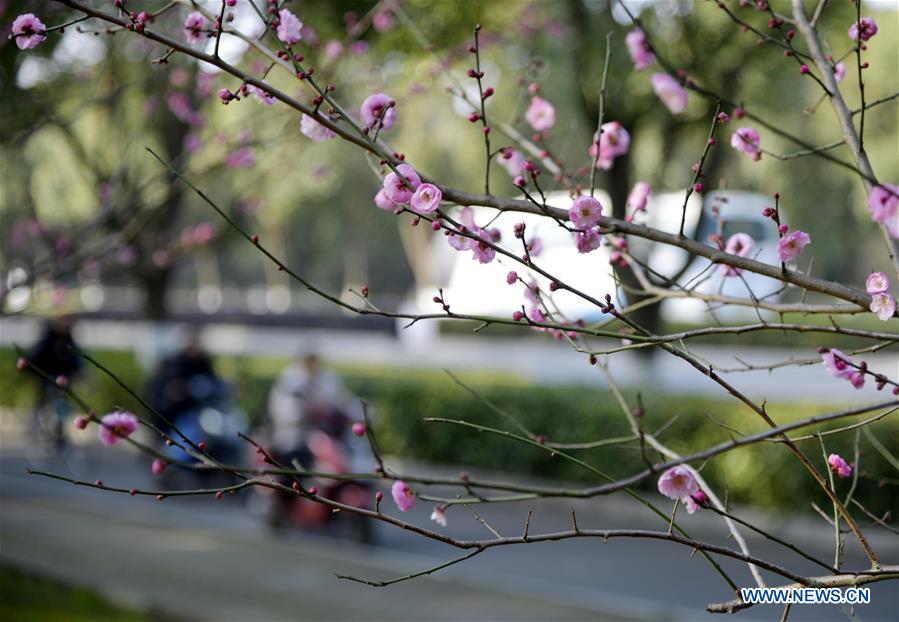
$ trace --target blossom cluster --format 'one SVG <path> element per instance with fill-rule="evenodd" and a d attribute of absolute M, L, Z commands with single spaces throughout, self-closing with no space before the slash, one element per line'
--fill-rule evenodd
<path fill-rule="evenodd" d="M 299 132 L 316 144 L 347 135 L 371 153 L 371 163 L 378 173 L 382 185 L 372 200 L 378 208 L 397 214 L 411 214 L 413 226 L 426 221 L 434 232 L 443 234 L 451 248 L 471 254 L 472 260 L 484 264 L 512 259 L 527 268 L 535 268 L 544 243 L 522 223 L 515 226 L 514 237 L 522 244 L 523 257 L 499 247 L 501 232 L 476 216 L 474 205 L 494 205 L 491 195 L 484 202 L 459 201 L 460 210 L 449 205 L 459 193 L 431 182 L 429 176 L 416 170 L 401 153 L 384 153 L 382 135 L 402 121 L 397 100 L 383 92 L 371 92 L 351 114 L 328 97 L 334 86 L 322 89 L 309 79 L 316 92 L 311 104 L 295 104 L 285 92 L 266 81 L 268 70 L 254 66 L 252 78 L 235 70 L 231 78 L 241 75 L 240 84 L 220 87 L 217 98 L 225 106 L 251 97 L 264 107 L 289 104 L 299 113 Z M 586 152 L 593 161 L 574 175 L 562 169 L 553 180 L 569 190 L 570 209 L 550 213 L 539 178 L 543 164 L 556 162 L 547 144 L 552 130 L 563 116 L 535 82 L 528 84 L 524 121 L 534 132 L 531 143 L 527 139 L 515 140 L 520 150 L 508 145 L 493 150 L 487 137 L 485 193 L 489 195 L 489 168 L 495 161 L 510 175 L 513 185 L 536 206 L 551 216 L 568 233 L 578 253 L 591 253 L 605 244 L 611 249 L 610 262 L 622 267 L 641 263 L 641 258 L 630 254 L 627 235 L 642 228 L 626 225 L 611 218 L 611 206 L 594 197 L 592 181 L 589 195 L 583 182 L 585 171 L 595 176 L 597 169 L 611 172 L 617 159 L 629 155 L 632 137 L 619 120 L 602 122 Z M 524 285 L 524 304 L 511 315 L 515 321 L 527 320 L 535 329 L 576 340 L 576 328 L 592 327 L 584 320 L 566 321 L 547 298 L 534 276 L 509 270 L 505 278 L 510 286 Z M 293 46 L 320 49 L 325 59 L 335 60 L 344 50 L 336 39 L 322 46 L 312 44 L 313 34 L 293 12 L 270 0 L 266 20 L 280 49 L 272 58 L 303 62 Z M 691 465 L 693 457 L 663 471 L 656 482 L 658 491 L 692 514 L 702 507 L 722 507 Z M 664 68 L 658 72 L 641 74 L 658 100 L 672 115 L 684 115 L 690 108 L 689 91 L 697 85 L 685 72 Z M 777 256 L 782 264 L 783 283 L 800 283 L 801 269 L 787 269 L 786 264 L 797 264 L 812 236 L 781 221 L 779 204 L 762 212 L 778 226 Z M 718 270 L 723 277 L 735 277 L 754 267 L 749 260 L 757 250 L 757 242 L 745 233 L 736 233 L 723 240 L 723 234 L 712 238 L 718 249 L 730 256 L 707 252 L 719 261 Z M 892 383 L 882 374 L 870 372 L 865 361 L 856 361 L 838 349 L 821 348 L 822 362 L 827 373 L 861 390 L 872 376 L 879 390 Z M 894 238 L 899 238 L 899 186 L 871 181 L 866 203 L 871 217 Z M 80 415 L 74 423 L 79 430 L 97 422 L 99 442 L 109 447 L 133 436 L 140 422 L 133 414 L 117 411 L 100 417 Z M 184 142 L 188 153 L 197 150 L 201 142 L 197 134 L 204 121 L 195 103 L 185 91 L 174 89 L 163 98 L 169 111 L 192 130 Z M 180 39 L 198 47 L 205 45 L 222 34 L 222 24 L 199 10 L 190 12 L 178 26 Z M 870 299 L 870 311 L 885 322 L 896 315 L 896 300 L 890 293 L 890 280 L 884 272 L 872 272 L 864 284 Z M 31 13 L 18 16 L 10 28 L 18 49 L 32 49 L 46 40 L 49 29 Z M 645 32 L 639 28 L 629 32 L 624 41 L 636 72 L 647 70 L 660 62 Z M 760 131 L 748 125 L 734 129 L 730 136 L 731 148 L 757 162 L 771 151 L 762 151 Z M 625 221 L 646 217 L 652 192 L 649 182 L 637 180 L 626 199 Z M 420 496 L 408 483 L 382 470 L 381 476 L 393 481 L 389 491 L 398 512 L 411 512 Z M 257 162 L 246 131 L 223 161 L 231 169 L 250 168 Z M 485 138 L 490 134 L 483 103 L 495 93 L 493 86 L 482 90 L 480 56 L 476 68 L 469 69 L 468 76 L 478 80 L 482 108 L 468 115 L 471 123 L 481 122 Z M 877 24 L 868 17 L 859 19 L 847 30 L 859 53 L 878 31 Z M 184 248 L 208 243 L 217 233 L 210 223 L 185 228 L 178 241 Z M 391 1 L 384 1 L 372 12 L 370 22 L 376 32 L 388 31 L 395 24 Z M 859 473 L 837 453 L 826 457 L 827 468 L 843 479 Z M 738 106 L 712 118 L 712 130 L 733 118 L 761 121 Z M 687 193 L 703 191 L 702 162 L 716 139 L 711 135 L 700 163 L 692 165 L 695 177 Z M 823 66 L 841 84 L 846 72 L 845 64 L 829 56 Z M 447 526 L 446 511 L 456 501 L 446 501 L 435 506 L 429 518 L 442 527 Z M 610 294 L 606 294 L 605 302 L 596 304 L 603 313 L 617 313 L 614 319 L 628 325 L 631 316 L 616 311 Z M 130 30 L 141 32 L 154 17 L 145 12 L 130 15 Z M 156 267 L 168 266 L 170 257 L 162 247 L 152 254 Z M 536 270 L 549 280 L 548 292 L 575 289 Z M 134 247 L 119 248 L 121 263 L 137 261 Z M 150 466 L 152 473 L 160 476 L 170 464 L 157 457 Z M 641 326 L 630 323 L 623 348 L 628 348 Z M 369 433 L 365 423 L 356 422 L 350 429 L 359 438 Z M 450 313 L 442 290 L 433 300 Z M 666 347 L 669 342 L 652 338 L 645 345 Z M 202 78 L 207 97 L 214 91 L 209 78 Z M 314 71 L 295 71 L 298 80 L 307 80 Z M 799 71 L 806 76 L 814 71 L 803 62 Z M 695 246 L 672 244 L 702 255 Z M 618 338 L 619 333 L 602 333 L 602 326 L 596 334 Z M 62 388 L 69 381 L 61 377 L 56 383 Z M 224 6 L 234 6 L 236 0 L 224 0 Z M 782 26 L 775 15 L 772 29 Z M 685 345 L 678 355 L 690 356 Z M 258 235 L 246 236 L 257 245 Z M 375 498 L 379 504 L 384 495 L 380 491 Z M 597 354 L 590 354 L 590 362 L 595 364 Z M 348 14 L 346 21 L 356 23 Z"/>

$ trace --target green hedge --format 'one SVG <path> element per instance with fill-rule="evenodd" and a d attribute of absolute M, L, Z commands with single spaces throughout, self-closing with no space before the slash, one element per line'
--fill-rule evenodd
<path fill-rule="evenodd" d="M 376 406 L 378 439 L 386 451 L 415 459 L 480 467 L 595 484 L 601 482 L 585 469 L 534 446 L 455 425 L 421 421 L 429 416 L 456 419 L 513 431 L 514 427 L 444 375 L 417 378 L 399 377 L 388 379 L 349 375 L 347 381 L 359 395 L 366 396 Z M 493 383 L 476 386 L 481 396 L 502 407 L 534 433 L 556 442 L 582 442 L 629 435 L 629 426 L 610 392 L 585 388 L 525 386 Z M 826 504 L 828 500 L 793 456 L 782 444 L 760 443 L 719 456 L 708 463 L 703 472 L 710 484 L 736 502 L 796 511 L 806 511 L 811 503 Z M 653 431 L 676 418 L 660 439 L 672 449 L 683 454 L 730 439 L 730 432 L 708 416 L 745 434 L 765 429 L 755 414 L 736 402 L 701 398 L 644 394 L 646 430 Z M 899 495 L 895 494 L 897 471 L 862 436 L 861 478 L 856 498 L 873 511 L 899 510 Z M 575 452 L 578 457 L 617 479 L 644 468 L 637 442 Z M 768 404 L 768 411 L 781 423 L 826 411 L 827 406 Z M 871 430 L 894 455 L 899 454 L 899 418 L 892 416 L 872 425 Z M 853 459 L 853 432 L 825 438 L 828 451 Z M 816 465 L 823 465 L 820 443 L 816 440 L 797 443 Z M 848 489 L 848 480 L 837 484 L 843 495 Z M 848 423 L 844 421 L 824 427 L 829 430 Z M 654 480 L 645 483 L 643 487 L 654 487 Z"/>
<path fill-rule="evenodd" d="M 87 589 L 67 585 L 7 566 L 0 566 L 0 619 L 21 622 L 150 622 L 155 618 L 140 612 L 126 609 L 109 602 L 100 595 Z"/>
<path fill-rule="evenodd" d="M 342 377 L 350 390 L 373 404 L 378 439 L 385 452 L 419 460 L 462 465 L 597 484 L 596 476 L 572 463 L 536 447 L 455 425 L 423 422 L 430 417 L 457 419 L 512 431 L 512 425 L 440 371 L 341 368 Z M 461 379 L 535 433 L 557 442 L 578 442 L 624 436 L 630 431 L 616 401 L 608 391 L 583 387 L 533 386 L 507 376 L 462 375 Z M 826 504 L 827 500 L 789 451 L 780 444 L 760 443 L 719 456 L 707 464 L 703 473 L 712 485 L 736 502 L 805 512 L 811 503 Z M 736 401 L 643 393 L 646 429 L 653 432 L 674 419 L 661 439 L 675 451 L 685 453 L 730 439 L 729 427 L 745 434 L 765 429 L 757 416 Z M 223 358 L 217 362 L 219 370 L 236 384 L 239 402 L 256 421 L 263 415 L 268 391 L 277 372 L 286 362 L 280 358 Z M 861 475 L 856 498 L 873 511 L 899 510 L 899 495 L 895 493 L 899 475 L 886 459 L 862 437 Z M 578 456 L 613 477 L 622 477 L 644 467 L 636 442 L 576 452 Z M 139 408 L 130 396 L 101 373 L 91 372 L 77 387 L 98 411 L 116 404 L 126 408 Z M 29 387 L 16 372 L 0 374 L 0 405 L 25 407 L 32 400 Z M 143 387 L 144 377 L 130 353 L 103 352 L 95 355 L 132 386 Z M 768 411 L 779 424 L 836 408 L 832 405 L 798 404 L 768 404 Z M 893 455 L 899 455 L 899 418 L 893 414 L 869 428 Z M 852 460 L 854 432 L 825 437 L 827 449 Z M 816 439 L 797 443 L 818 467 L 824 464 L 820 446 Z M 9 371 L 15 363 L 12 352 L 0 351 L 1 368 Z M 831 430 L 859 418 L 823 426 Z M 841 492 L 848 490 L 848 481 L 839 481 Z"/>

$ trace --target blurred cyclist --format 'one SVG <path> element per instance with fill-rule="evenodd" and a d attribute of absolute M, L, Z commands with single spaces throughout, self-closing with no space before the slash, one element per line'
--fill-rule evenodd
<path fill-rule="evenodd" d="M 215 372 L 211 358 L 202 347 L 199 332 L 192 331 L 188 334 L 185 346 L 175 355 L 162 361 L 149 387 L 149 396 L 153 407 L 171 422 L 175 421 L 181 414 L 195 407 L 209 395 L 219 389 L 221 382 Z"/>
<path fill-rule="evenodd" d="M 32 425 L 35 432 L 43 435 L 60 449 L 65 443 L 64 425 L 66 417 L 72 412 L 72 406 L 55 382 L 63 378 L 70 383 L 81 368 L 81 362 L 75 351 L 76 345 L 72 336 L 72 320 L 64 315 L 47 320 L 42 336 L 31 352 L 30 361 L 35 368 L 48 375 L 53 381 L 38 376 L 38 397 L 32 416 Z"/>
<path fill-rule="evenodd" d="M 348 395 L 337 376 L 324 368 L 318 355 L 311 352 L 302 355 L 285 368 L 274 384 L 269 396 L 268 407 L 271 429 L 271 445 L 280 459 L 288 464 L 295 457 L 304 467 L 309 465 L 310 458 L 306 442 L 306 436 L 310 430 L 319 429 L 336 438 L 343 437 L 349 421 L 347 409 Z"/>

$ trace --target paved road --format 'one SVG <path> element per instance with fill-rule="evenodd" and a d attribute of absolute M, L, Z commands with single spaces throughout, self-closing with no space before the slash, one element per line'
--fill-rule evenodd
<path fill-rule="evenodd" d="M 495 550 L 436 575 L 382 589 L 336 580 L 334 572 L 381 580 L 421 570 L 459 554 L 449 548 L 379 524 L 377 547 L 364 547 L 327 537 L 297 532 L 275 536 L 261 528 L 243 508 L 239 498 L 153 500 L 99 492 L 23 475 L 26 467 L 44 467 L 91 480 L 100 477 L 109 485 L 153 487 L 145 460 L 123 450 L 88 447 L 59 460 L 22 448 L 6 433 L 0 459 L 0 559 L 71 582 L 94 587 L 124 603 L 201 620 L 627 620 L 694 620 L 706 618 L 704 604 L 730 598 L 727 588 L 700 558 L 673 544 L 636 541 L 572 541 Z M 575 504 L 581 527 L 659 528 L 657 518 L 617 497 Z M 882 584 L 874 587 L 874 603 L 858 612 L 864 621 L 899 620 L 899 586 Z M 830 553 L 830 529 L 800 521 L 780 521 L 792 539 L 826 558 Z M 503 534 L 519 534 L 529 505 L 485 507 L 483 517 Z M 548 501 L 537 506 L 531 533 L 568 528 L 569 503 Z M 710 513 L 698 513 L 683 523 L 696 537 L 727 543 L 722 527 Z M 450 512 L 448 533 L 460 537 L 489 537 L 489 533 L 462 510 Z M 839 620 L 845 617 L 835 606 L 794 608 L 791 620 Z M 795 558 L 750 537 L 753 552 L 788 564 L 800 573 L 812 570 Z M 758 607 L 739 613 L 741 620 L 777 620 L 779 609 Z M 723 564 L 741 585 L 750 584 L 745 566 L 724 560 Z M 408 518 L 426 524 L 429 508 L 419 504 Z M 899 557 L 895 540 L 875 535 L 876 544 L 894 552 Z M 847 564 L 860 567 L 862 559 L 855 547 L 848 546 Z"/>
<path fill-rule="evenodd" d="M 420 342 L 416 326 L 403 334 L 403 340 L 381 333 L 322 330 L 311 331 L 280 327 L 247 326 L 230 324 L 209 324 L 204 335 L 205 344 L 213 354 L 260 354 L 291 357 L 304 348 L 315 348 L 333 363 L 405 368 L 497 371 L 518 375 L 534 383 L 604 386 L 604 382 L 598 370 L 587 364 L 586 356 L 573 352 L 567 344 L 549 339 L 525 339 L 465 336 L 446 336 Z M 878 399 L 872 382 L 858 392 L 847 383 L 833 381 L 820 364 L 779 368 L 775 383 L 767 371 L 754 371 L 729 374 L 727 379 L 743 392 L 760 403 L 764 400 L 825 400 L 836 405 L 850 405 Z M 719 385 L 674 356 L 660 354 L 649 360 L 632 352 L 621 352 L 610 357 L 612 373 L 617 382 L 626 387 L 651 387 L 661 393 L 723 395 Z M 80 322 L 75 331 L 80 344 L 89 348 L 134 349 L 143 354 L 176 343 L 178 332 L 175 325 L 151 326 L 148 322 L 92 321 Z M 797 358 L 817 358 L 816 352 L 791 349 L 739 347 L 691 344 L 691 351 L 714 365 L 717 371 L 741 366 L 740 361 L 754 365 L 771 364 Z M 0 344 L 30 344 L 39 335 L 40 325 L 33 317 L 2 318 Z M 899 375 L 899 352 L 886 351 L 865 357 L 871 369 L 894 377 Z M 602 347 L 615 347 L 618 343 L 606 342 Z"/>

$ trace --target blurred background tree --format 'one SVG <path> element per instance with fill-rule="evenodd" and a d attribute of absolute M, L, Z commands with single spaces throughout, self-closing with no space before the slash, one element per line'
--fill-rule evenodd
<path fill-rule="evenodd" d="M 0 189 L 0 252 L 6 289 L 19 277 L 36 283 L 29 309 L 90 307 L 101 290 L 109 307 L 112 285 L 141 295 L 125 301 L 149 318 L 160 319 L 177 307 L 213 311 L 248 307 L 254 312 L 317 308 L 321 304 L 291 290 L 289 281 L 217 224 L 207 206 L 164 174 L 143 148 L 149 145 L 187 172 L 262 237 L 288 263 L 334 292 L 365 283 L 389 306 L 398 306 L 414 287 L 432 285 L 437 277 L 426 233 L 373 208 L 372 198 L 381 183 L 359 151 L 337 141 L 314 144 L 299 133 L 297 114 L 278 104 L 262 112 L 256 100 L 221 106 L 214 94 L 219 87 L 239 88 L 176 54 L 154 65 L 167 51 L 129 36 L 81 36 L 72 28 L 24 56 L 4 35 L 0 49 L 0 149 L 4 169 Z M 671 116 L 651 91 L 647 72 L 634 73 L 622 41 L 632 25 L 615 3 L 599 0 L 544 2 L 495 1 L 464 4 L 421 0 L 382 2 L 309 0 L 292 8 L 304 19 L 304 52 L 323 82 L 334 82 L 339 99 L 354 110 L 369 93 L 383 90 L 400 101 L 400 122 L 385 138 L 419 168 L 458 188 L 477 192 L 483 183 L 483 145 L 480 131 L 464 119 L 465 109 L 447 90 L 472 62 L 467 50 L 475 23 L 483 24 L 483 65 L 497 94 L 488 101 L 488 115 L 531 137 L 522 117 L 528 102 L 527 84 L 537 82 L 558 113 L 547 144 L 568 173 L 590 165 L 587 152 L 596 124 L 599 86 L 607 32 L 613 45 L 604 119 L 620 121 L 632 135 L 631 153 L 598 179 L 620 217 L 633 182 L 646 179 L 656 192 L 685 189 L 705 139 L 714 104 L 692 94 L 685 114 Z M 632 2 L 664 57 L 700 84 L 722 93 L 816 145 L 838 140 L 837 127 L 816 83 L 799 75 L 796 64 L 774 46 L 760 46 L 711 3 Z M 857 281 L 887 260 L 880 238 L 865 209 L 862 186 L 851 172 L 814 158 L 753 163 L 727 147 L 729 132 L 724 132 L 708 163 L 706 186 L 780 193 L 789 224 L 809 232 L 820 250 L 813 270 L 821 277 Z M 896 7 L 872 3 L 883 33 L 866 53 L 868 101 L 898 91 Z M 871 109 L 866 118 L 866 145 L 882 179 L 899 178 L 895 105 Z M 851 3 L 835 3 L 825 12 L 822 27 L 838 58 L 851 47 L 844 31 L 855 17 Z M 0 9 L 5 34 L 14 15 L 30 10 L 41 14 L 49 26 L 66 18 L 53 4 L 18 0 Z M 225 49 L 231 60 L 260 76 L 269 66 L 232 40 Z M 512 196 L 518 193 L 503 169 L 494 164 L 492 191 Z M 730 2 L 733 11 L 765 32 L 767 14 Z M 295 95 L 310 99 L 296 81 L 273 70 L 267 79 Z M 159 18 L 153 26 L 177 34 L 184 16 L 181 8 Z M 797 146 L 762 130 L 764 148 L 780 153 L 795 151 Z M 858 106 L 852 56 L 843 86 L 851 106 Z M 237 6 L 238 23 L 259 23 L 248 2 Z M 4 294 L 4 311 L 14 311 L 24 303 Z M 653 327 L 658 320 L 650 309 L 639 321 Z M 154 8 L 154 2 L 134 2 L 134 9 Z M 176 304 L 170 291 L 190 292 Z M 841 147 L 831 153 L 848 159 Z"/>

